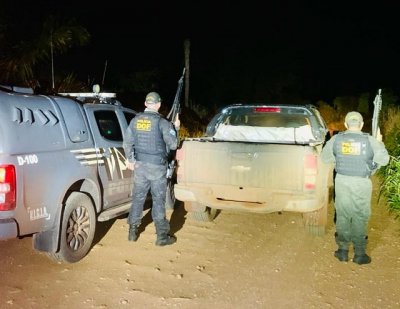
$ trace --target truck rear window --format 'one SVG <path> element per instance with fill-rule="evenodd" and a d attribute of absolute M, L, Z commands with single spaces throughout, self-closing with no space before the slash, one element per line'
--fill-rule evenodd
<path fill-rule="evenodd" d="M 292 142 L 296 143 L 300 142 L 315 141 L 321 142 L 325 139 L 326 131 L 326 126 L 320 118 L 317 110 L 312 105 L 300 105 L 268 104 L 264 105 L 258 104 L 232 104 L 222 109 L 215 115 L 207 126 L 205 136 L 230 140 L 234 139 L 239 140 L 271 142 Z"/>
<path fill-rule="evenodd" d="M 280 127 L 295 128 L 310 124 L 307 117 L 304 115 L 298 115 L 279 113 L 260 113 L 255 113 L 245 114 L 239 115 L 228 115 L 223 122 L 224 124 L 229 125 L 251 126 L 262 127 Z"/>

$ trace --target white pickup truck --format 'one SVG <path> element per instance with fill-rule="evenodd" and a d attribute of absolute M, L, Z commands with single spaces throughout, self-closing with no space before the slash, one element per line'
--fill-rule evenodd
<path fill-rule="evenodd" d="M 251 212 L 266 213 L 286 211 L 302 213 L 305 226 L 310 233 L 317 235 L 324 234 L 327 220 L 327 208 L 330 198 L 330 189 L 333 185 L 331 168 L 320 161 L 320 154 L 328 131 L 324 121 L 315 107 L 311 105 L 255 105 L 236 104 L 225 107 L 211 120 L 203 137 L 185 139 L 177 153 L 177 182 L 174 188 L 175 198 L 184 202 L 185 211 L 191 212 L 195 220 L 212 221 L 218 212 L 226 209 Z"/>

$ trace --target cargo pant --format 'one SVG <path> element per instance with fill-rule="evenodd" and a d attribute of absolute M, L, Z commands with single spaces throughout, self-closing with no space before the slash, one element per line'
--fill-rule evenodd
<path fill-rule="evenodd" d="M 166 175 L 167 169 L 166 165 L 157 165 L 140 161 L 136 161 L 133 176 L 133 192 L 132 203 L 128 218 L 128 224 L 138 226 L 141 224 L 144 206 L 147 196 L 148 191 L 150 190 L 152 198 L 152 208 L 151 212 L 153 221 L 156 227 L 157 233 L 168 234 L 170 229 L 169 222 L 166 218 L 166 211 L 165 206 L 166 198 L 167 180 Z"/>
<path fill-rule="evenodd" d="M 372 182 L 369 178 L 355 177 L 337 174 L 335 180 L 335 198 L 336 220 L 336 242 L 340 250 L 341 249 L 348 250 L 350 244 L 353 242 L 354 250 L 360 254 L 365 253 L 367 242 L 367 233 L 368 223 L 371 213 Z"/>

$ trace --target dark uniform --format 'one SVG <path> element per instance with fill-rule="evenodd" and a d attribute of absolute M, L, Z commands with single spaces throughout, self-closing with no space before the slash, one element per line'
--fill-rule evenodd
<path fill-rule="evenodd" d="M 334 255 L 341 261 L 348 261 L 349 244 L 353 243 L 355 256 L 352 261 L 361 264 L 369 263 L 372 259 L 366 254 L 367 236 L 367 227 L 371 212 L 372 183 L 370 177 L 378 168 L 387 164 L 389 160 L 389 156 L 383 143 L 379 141 L 370 135 L 356 130 L 348 130 L 332 137 L 325 145 L 322 152 L 322 160 L 326 163 L 334 163 L 336 172 L 335 183 L 336 232 L 335 237 L 338 248 Z M 350 112 L 358 115 L 356 116 L 361 118 L 361 128 L 362 126 L 362 118 L 360 114 L 355 112 Z"/>
<path fill-rule="evenodd" d="M 176 131 L 172 123 L 163 118 L 158 112 L 148 108 L 143 112 L 136 115 L 127 128 L 123 145 L 128 162 L 134 162 L 133 183 L 134 181 L 132 204 L 128 218 L 128 223 L 130 227 L 129 240 L 136 241 L 138 228 L 141 223 L 144 205 L 149 188 L 152 196 L 152 207 L 151 214 L 156 228 L 157 238 L 156 245 L 167 245 L 175 242 L 175 238 L 169 235 L 170 227 L 169 222 L 166 217 L 165 204 L 166 200 L 167 180 L 166 176 L 167 170 L 167 158 L 169 150 L 176 150 L 178 142 Z"/>

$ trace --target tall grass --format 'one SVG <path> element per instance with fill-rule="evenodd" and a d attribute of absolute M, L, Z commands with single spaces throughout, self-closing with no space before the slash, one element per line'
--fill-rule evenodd
<path fill-rule="evenodd" d="M 383 176 L 383 182 L 380 190 L 380 194 L 385 196 L 387 201 L 387 205 L 390 212 L 394 214 L 396 218 L 400 218 L 400 129 L 400 108 L 397 106 L 393 106 L 388 108 L 382 117 L 382 124 L 381 126 L 384 138 L 385 145 L 388 151 L 391 156 L 389 164 L 386 167 L 382 168 L 379 174 Z"/>
<path fill-rule="evenodd" d="M 392 157 L 388 165 L 384 170 L 384 180 L 382 184 L 380 194 L 384 194 L 386 198 L 387 206 L 390 212 L 395 214 L 396 218 L 400 218 L 400 157 Z"/>

